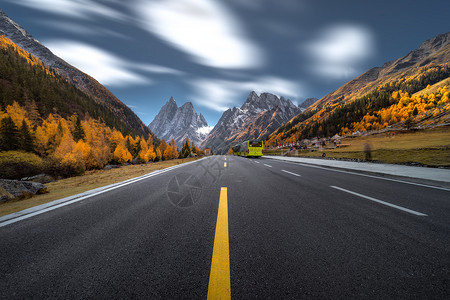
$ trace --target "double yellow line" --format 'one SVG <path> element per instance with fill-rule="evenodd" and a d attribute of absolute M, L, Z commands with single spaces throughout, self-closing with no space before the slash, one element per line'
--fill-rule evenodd
<path fill-rule="evenodd" d="M 229 250 L 229 241 L 228 218 L 227 191 L 227 187 L 221 187 L 219 206 L 216 227 L 211 267 L 207 299 L 231 299 L 230 273 Z"/>

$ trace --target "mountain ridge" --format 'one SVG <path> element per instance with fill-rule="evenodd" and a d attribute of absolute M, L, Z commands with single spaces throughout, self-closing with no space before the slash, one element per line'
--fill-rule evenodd
<path fill-rule="evenodd" d="M 38 58 L 45 64 L 51 68 L 59 75 L 85 93 L 92 97 L 98 103 L 104 105 L 123 122 L 124 126 L 127 130 L 135 134 L 144 135 L 151 134 L 151 132 L 133 111 L 116 97 L 106 88 L 95 79 L 87 74 L 72 66 L 54 54 L 17 23 L 7 16 L 5 12 L 0 9 L 0 35 L 4 35 L 17 45 Z"/>
<path fill-rule="evenodd" d="M 289 142 L 316 136 L 331 136 L 335 134 L 345 134 L 369 130 L 378 130 L 401 122 L 397 127 L 405 127 L 415 119 L 420 123 L 422 117 L 427 119 L 427 127 L 435 115 L 439 115 L 435 122 L 443 122 L 448 109 L 446 105 L 448 91 L 442 90 L 437 91 L 429 98 L 415 98 L 411 95 L 445 79 L 449 78 L 450 72 L 450 33 L 440 34 L 423 42 L 420 47 L 395 60 L 386 62 L 380 67 L 374 67 L 356 77 L 322 98 L 287 123 L 276 130 L 269 138 L 267 144 L 275 145 L 279 141 Z M 442 97 L 442 101 L 433 101 L 433 97 Z"/>
<path fill-rule="evenodd" d="M 444 63 L 448 63 L 450 51 L 449 49 L 443 49 L 448 55 L 435 55 L 448 45 L 450 41 L 450 32 L 444 34 L 440 34 L 423 42 L 417 49 L 411 51 L 404 56 L 394 60 L 386 62 L 380 67 L 374 67 L 346 83 L 334 91 L 321 98 L 308 108 L 307 111 L 317 109 L 321 109 L 326 102 L 339 103 L 355 99 L 369 92 L 376 86 L 384 84 L 389 81 L 392 81 L 402 76 L 402 70 L 408 69 L 408 74 L 403 75 L 411 75 L 418 70 L 410 69 L 415 66 L 419 68 L 431 63 L 435 64 Z"/>
<path fill-rule="evenodd" d="M 211 132 L 202 144 L 202 148 L 209 147 L 216 153 L 226 153 L 233 144 L 249 139 L 263 139 L 302 110 L 294 104 L 288 99 L 287 101 L 284 97 L 279 97 L 269 93 L 261 93 L 259 96 L 256 92 L 252 91 L 240 108 L 234 107 L 225 111 Z"/>

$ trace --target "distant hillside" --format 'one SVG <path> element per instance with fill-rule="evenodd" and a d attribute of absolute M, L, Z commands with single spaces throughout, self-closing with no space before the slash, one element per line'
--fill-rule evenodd
<path fill-rule="evenodd" d="M 361 97 L 380 86 L 394 82 L 407 77 L 414 76 L 422 72 L 425 68 L 444 64 L 449 64 L 450 58 L 450 32 L 445 34 L 441 34 L 422 43 L 420 47 L 410 52 L 406 55 L 394 61 L 387 62 L 381 67 L 376 67 L 371 69 L 340 87 L 340 88 L 322 98 L 313 105 L 309 107 L 309 110 L 321 109 L 326 105 L 338 103 L 344 103 Z"/>
<path fill-rule="evenodd" d="M 303 112 L 281 127 L 269 138 L 268 144 L 276 144 L 283 141 L 295 141 L 316 136 L 332 136 L 336 134 L 348 134 L 348 133 L 382 129 L 400 122 L 399 126 L 410 127 L 412 123 L 420 123 L 422 116 L 428 118 L 428 125 L 445 123 L 445 116 L 448 112 L 448 93 L 446 88 L 425 91 L 421 96 L 410 96 L 450 77 L 450 33 L 439 35 L 425 42 L 417 49 L 394 61 L 386 63 L 381 67 L 374 68 L 357 77 L 333 92 L 320 99 Z M 429 117 L 429 113 L 434 114 L 434 118 Z"/>
<path fill-rule="evenodd" d="M 17 45 L 38 58 L 60 76 L 92 98 L 95 102 L 103 106 L 113 114 L 120 121 L 114 125 L 123 132 L 128 132 L 140 135 L 146 135 L 151 133 L 147 126 L 139 119 L 133 111 L 118 99 L 107 89 L 93 78 L 77 69 L 55 55 L 48 49 L 31 36 L 27 31 L 7 16 L 4 12 L 0 10 L 0 35 L 4 35 Z"/>

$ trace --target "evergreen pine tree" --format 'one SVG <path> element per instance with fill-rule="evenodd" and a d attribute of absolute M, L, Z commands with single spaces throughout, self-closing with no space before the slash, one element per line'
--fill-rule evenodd
<path fill-rule="evenodd" d="M 0 130 L 0 150 L 8 151 L 11 150 L 17 150 L 19 146 L 19 132 L 11 117 L 10 116 L 5 118 L 4 117 L 1 121 Z"/>
<path fill-rule="evenodd" d="M 189 156 L 191 152 L 191 147 L 189 141 L 188 137 L 183 145 L 181 153 L 180 157 L 185 158 Z"/>
<path fill-rule="evenodd" d="M 20 133 L 19 137 L 20 137 L 19 143 L 19 147 L 20 149 L 28 152 L 32 152 L 34 150 L 33 145 L 34 138 L 25 120 L 23 120 L 20 129 Z"/>
<path fill-rule="evenodd" d="M 81 123 L 80 119 L 77 114 L 76 117 L 76 119 L 74 127 L 74 134 L 73 132 L 74 139 L 77 143 L 80 140 L 85 140 L 85 133 Z"/>

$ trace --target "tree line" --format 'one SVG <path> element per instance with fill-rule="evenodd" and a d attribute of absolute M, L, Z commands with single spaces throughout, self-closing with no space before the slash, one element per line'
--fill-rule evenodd
<path fill-rule="evenodd" d="M 93 118 L 82 120 L 76 113 L 67 118 L 51 113 L 44 120 L 37 117 L 38 121 L 33 121 L 36 117 L 33 105 L 22 107 L 16 101 L 7 106 L 5 110 L 0 110 L 0 151 L 21 151 L 33 153 L 40 157 L 51 159 L 56 165 L 61 165 L 68 175 L 80 174 L 86 170 L 103 168 L 107 164 L 142 163 L 190 157 L 192 153 L 196 155 L 204 155 L 203 151 L 186 139 L 180 151 L 173 139 L 168 143 L 164 140 L 156 140 L 152 135 L 142 136 L 123 135 L 123 133 Z"/>

